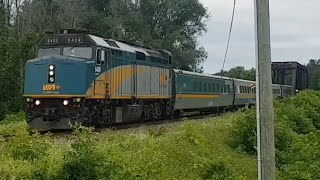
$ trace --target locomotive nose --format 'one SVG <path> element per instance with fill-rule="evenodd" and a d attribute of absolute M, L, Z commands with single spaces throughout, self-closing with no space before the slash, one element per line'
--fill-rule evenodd
<path fill-rule="evenodd" d="M 81 59 L 73 58 L 62 56 L 58 56 L 54 56 L 46 57 L 46 59 L 36 60 L 28 62 L 26 66 L 25 91 L 24 95 L 47 95 L 74 96 L 81 96 L 85 95 L 86 91 L 87 83 L 86 79 L 88 69 L 86 61 Z"/>

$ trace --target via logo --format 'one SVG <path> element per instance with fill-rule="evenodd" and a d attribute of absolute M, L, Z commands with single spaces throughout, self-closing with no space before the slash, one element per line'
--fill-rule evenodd
<path fill-rule="evenodd" d="M 52 85 L 43 85 L 43 91 L 56 91 L 60 90 L 60 86 L 54 84 Z"/>

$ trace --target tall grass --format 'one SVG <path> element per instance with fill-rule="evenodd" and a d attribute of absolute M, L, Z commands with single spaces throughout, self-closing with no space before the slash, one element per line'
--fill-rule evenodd
<path fill-rule="evenodd" d="M 22 114 L 7 116 L 6 121 L 0 124 L 0 179 L 37 179 L 41 180 L 68 179 L 164 179 L 212 179 L 257 179 L 256 146 L 256 122 L 254 109 L 247 109 L 237 113 L 218 118 L 211 118 L 204 120 L 195 120 L 157 128 L 147 128 L 136 131 L 108 131 L 93 134 L 92 129 L 75 125 L 73 134 L 65 138 L 54 138 L 49 134 L 43 137 L 37 133 L 30 134 Z M 307 91 L 300 94 L 296 97 L 275 103 L 276 159 L 279 179 L 320 179 L 319 175 L 320 163 L 319 125 L 320 113 L 320 92 Z M 1 136 L 15 134 L 8 142 Z"/>
<path fill-rule="evenodd" d="M 75 127 L 74 133 L 67 138 L 63 139 L 52 138 L 50 135 L 42 136 L 36 133 L 30 136 L 26 126 L 21 126 L 19 130 L 12 130 L 15 135 L 11 140 L 5 142 L 0 140 L 0 149 L 2 153 L 0 155 L 0 179 L 121 179 L 256 179 L 256 166 L 255 159 L 248 155 L 242 154 L 235 151 L 227 145 L 229 128 L 232 126 L 231 122 L 238 116 L 230 116 L 222 119 L 210 119 L 203 121 L 193 121 L 176 125 L 165 128 L 147 128 L 139 132 L 118 132 L 106 131 L 98 134 L 93 133 L 91 129 L 78 126 Z M 6 123 L 0 126 L 6 127 L 8 126 L 17 127 L 21 122 L 14 122 Z"/>

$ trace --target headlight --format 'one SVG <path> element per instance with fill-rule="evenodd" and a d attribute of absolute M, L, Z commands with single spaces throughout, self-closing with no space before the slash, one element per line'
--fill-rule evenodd
<path fill-rule="evenodd" d="M 51 70 L 49 73 L 50 76 L 53 76 L 54 74 L 53 70 L 52 72 Z"/>
<path fill-rule="evenodd" d="M 50 65 L 49 68 L 50 70 L 54 70 L 54 66 L 52 65 Z"/>
<path fill-rule="evenodd" d="M 67 106 L 69 103 L 69 101 L 68 100 L 64 100 L 63 103 L 63 105 Z"/>
<path fill-rule="evenodd" d="M 32 101 L 30 100 L 32 99 L 28 98 L 26 100 L 28 103 Z"/>
<path fill-rule="evenodd" d="M 39 101 L 41 100 L 36 100 L 35 103 L 38 107 L 39 106 L 41 102 Z"/>
<path fill-rule="evenodd" d="M 73 98 L 73 102 L 81 103 L 79 102 L 81 102 L 81 98 Z"/>
<path fill-rule="evenodd" d="M 52 77 L 48 80 L 52 83 L 53 83 L 55 79 Z"/>

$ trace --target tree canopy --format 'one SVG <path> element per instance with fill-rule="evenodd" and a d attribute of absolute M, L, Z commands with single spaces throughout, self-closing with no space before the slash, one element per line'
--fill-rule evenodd
<path fill-rule="evenodd" d="M 234 78 L 248 80 L 255 81 L 256 79 L 256 72 L 254 68 L 247 70 L 243 67 L 242 66 L 238 66 L 234 68 L 232 68 L 228 71 L 225 71 L 217 73 L 214 75 L 224 76 Z"/>
<path fill-rule="evenodd" d="M 315 90 L 320 90 L 320 59 L 311 59 L 307 65 L 306 67 L 308 68 L 309 76 L 309 88 Z"/>

